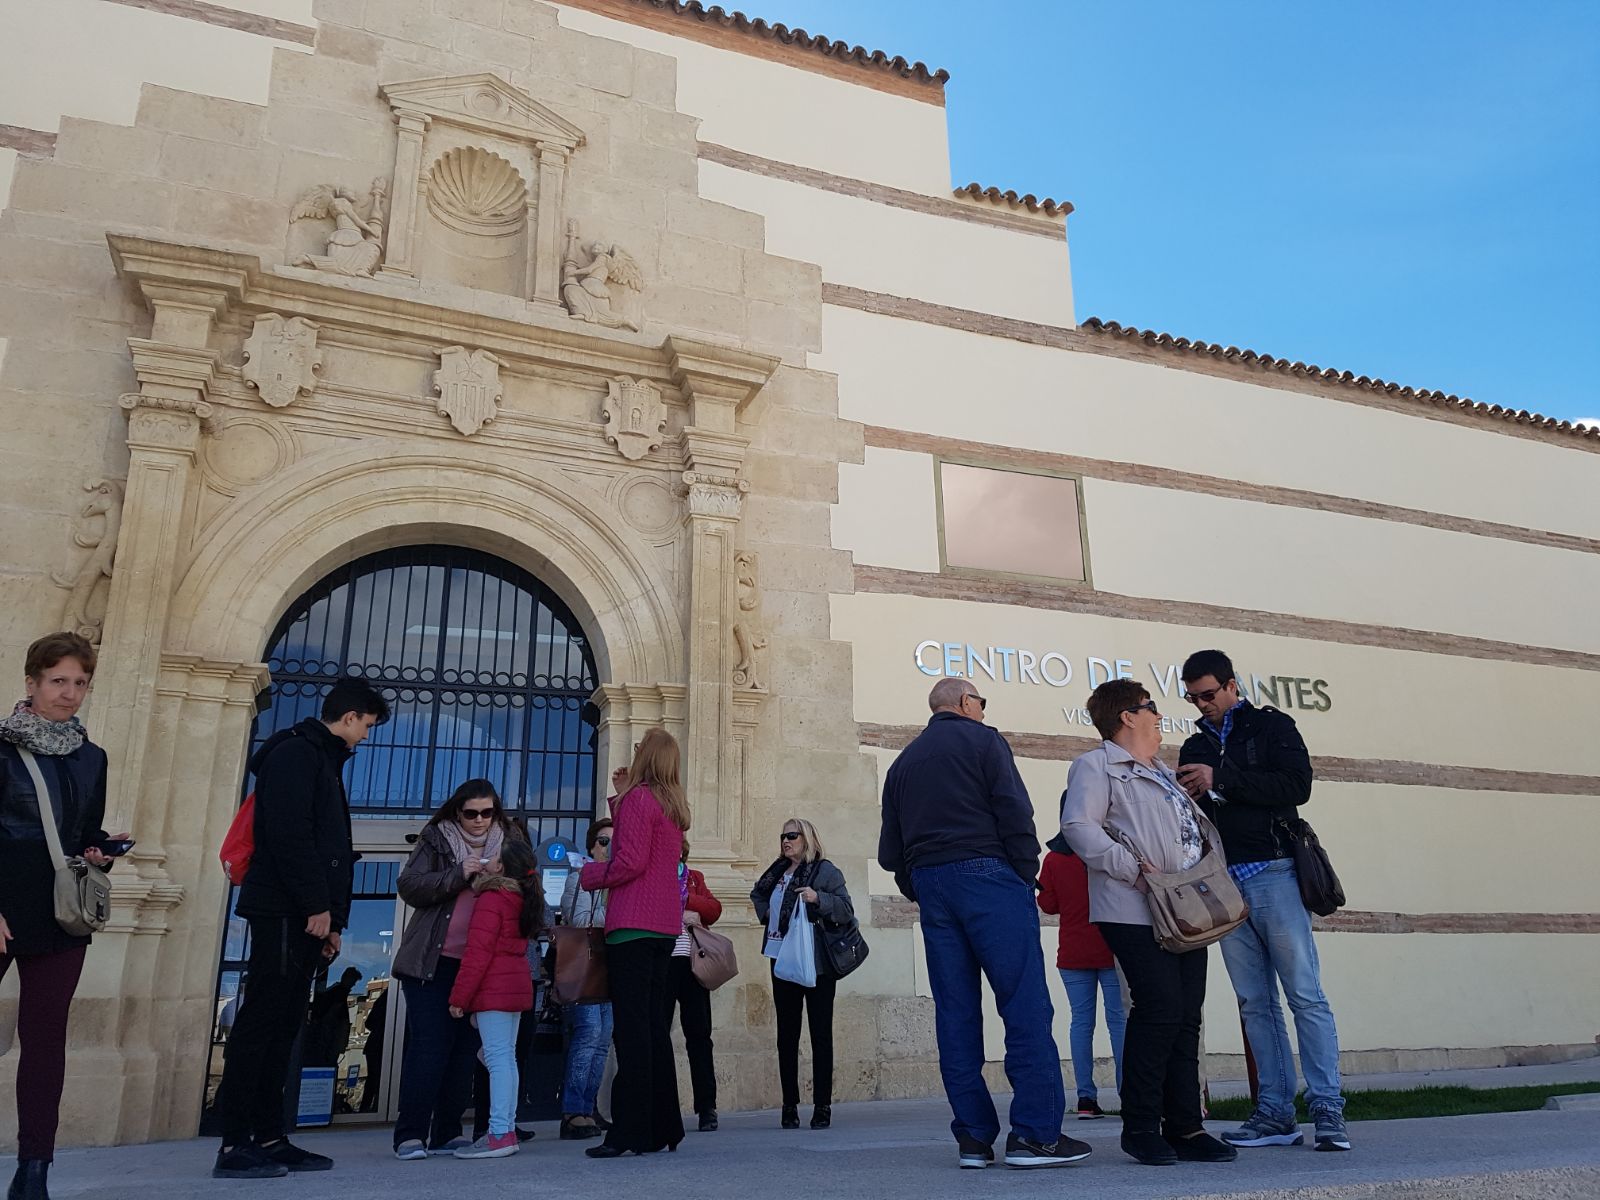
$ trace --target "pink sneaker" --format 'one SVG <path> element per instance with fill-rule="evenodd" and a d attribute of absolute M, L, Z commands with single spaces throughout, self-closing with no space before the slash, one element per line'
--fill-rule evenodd
<path fill-rule="evenodd" d="M 486 1134 L 471 1145 L 456 1150 L 453 1156 L 459 1159 L 482 1159 L 507 1157 L 518 1153 L 520 1148 L 514 1131 L 503 1135 Z"/>

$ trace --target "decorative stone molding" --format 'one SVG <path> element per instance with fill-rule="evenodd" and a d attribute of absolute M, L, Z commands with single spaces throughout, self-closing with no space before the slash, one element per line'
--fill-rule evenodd
<path fill-rule="evenodd" d="M 418 274 L 420 216 L 425 210 L 458 231 L 496 236 L 516 231 L 504 206 L 520 195 L 527 232 L 522 295 L 531 302 L 558 307 L 562 231 L 565 226 L 565 190 L 570 156 L 586 141 L 583 130 L 490 72 L 383 84 L 378 91 L 392 108 L 398 128 L 394 175 L 395 201 L 383 271 L 409 277 Z M 436 189 L 449 193 L 449 199 L 434 197 Z"/>
<path fill-rule="evenodd" d="M 90 550 L 90 554 L 75 571 L 56 573 L 52 577 L 56 585 L 69 589 L 62 625 L 96 644 L 100 642 L 104 617 L 91 615 L 95 594 L 102 579 L 108 580 L 112 577 L 115 552 L 121 525 L 125 485 L 121 481 L 110 479 L 91 479 L 82 486 L 89 496 L 80 510 L 73 533 L 73 544 Z"/>
<path fill-rule="evenodd" d="M 661 444 L 667 421 L 667 410 L 659 388 L 647 381 L 634 380 L 626 376 L 618 376 L 608 382 L 608 395 L 602 414 L 605 420 L 605 438 L 629 461 L 640 461 Z"/>
<path fill-rule="evenodd" d="M 198 447 L 200 434 L 214 434 L 219 428 L 214 405 L 207 401 L 178 398 L 142 393 L 124 393 L 119 399 L 119 406 L 129 413 L 129 445 L 148 444 L 155 449 L 176 449 L 193 451 Z"/>
<path fill-rule="evenodd" d="M 562 301 L 572 318 L 611 328 L 626 328 L 636 332 L 642 329 L 643 320 L 640 305 L 643 282 L 642 273 L 636 260 L 617 245 L 594 240 L 586 248 L 581 244 L 577 220 L 567 223 L 566 248 L 562 262 Z"/>
<path fill-rule="evenodd" d="M 502 360 L 486 350 L 468 350 L 460 345 L 438 351 L 442 366 L 435 372 L 433 389 L 437 396 L 436 408 L 439 414 L 448 417 L 458 432 L 469 437 L 497 417 L 503 390 L 499 375 Z"/>
<path fill-rule="evenodd" d="M 738 611 L 731 631 L 738 655 L 732 674 L 733 687 L 740 690 L 765 693 L 768 689 L 764 667 L 769 638 L 761 622 L 761 598 L 759 584 L 759 558 L 753 551 L 745 550 L 735 554 L 735 565 Z"/>
<path fill-rule="evenodd" d="M 690 516 L 720 518 L 738 520 L 742 513 L 742 501 L 750 486 L 747 481 L 732 476 L 716 475 L 687 470 L 682 477 L 687 489 L 687 503 Z"/>
<path fill-rule="evenodd" d="M 319 326 L 301 317 L 284 318 L 274 312 L 256 317 L 251 337 L 244 343 L 244 365 L 241 373 L 247 387 L 255 389 L 265 403 L 274 408 L 286 407 L 302 394 L 309 398 L 316 387 L 318 373 L 322 367 L 322 354 L 316 342 Z"/>
<path fill-rule="evenodd" d="M 290 265 L 349 276 L 372 277 L 381 263 L 389 184 L 384 178 L 376 178 L 370 186 L 365 217 L 358 211 L 356 194 L 353 190 L 328 184 L 316 185 L 301 195 L 291 211 L 289 257 Z M 295 229 L 296 224 L 306 226 L 323 246 L 323 254 L 296 253 L 297 245 L 307 234 Z"/>

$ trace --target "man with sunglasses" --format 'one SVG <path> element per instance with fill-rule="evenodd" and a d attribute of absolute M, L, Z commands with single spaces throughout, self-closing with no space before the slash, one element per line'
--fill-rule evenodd
<path fill-rule="evenodd" d="M 1089 1157 L 1090 1146 L 1060 1133 L 1066 1105 L 1059 1056 L 1052 1034 L 1053 1009 L 1046 982 L 1038 915 L 1033 896 L 1040 855 L 1032 805 L 1005 738 L 984 724 L 986 701 L 968 679 L 943 678 L 930 691 L 931 720 L 889 768 L 885 779 L 878 861 L 908 899 L 917 901 L 935 1010 L 940 1072 L 951 1107 L 960 1168 L 985 1168 L 993 1159 L 1000 1122 L 982 1072 L 985 1060 L 980 975 L 988 980 L 1006 1031 L 1005 1071 L 1013 1092 L 1005 1164 L 1019 1168 L 1059 1166 Z"/>
<path fill-rule="evenodd" d="M 1240 1129 L 1222 1134 L 1224 1140 L 1239 1147 L 1291 1146 L 1304 1143 L 1295 1115 L 1295 1065 L 1278 998 L 1279 980 L 1295 1021 L 1317 1151 L 1350 1150 L 1345 1122 L 1336 1025 L 1322 986 L 1310 915 L 1300 899 L 1291 846 L 1280 824 L 1310 799 L 1313 773 L 1309 753 L 1292 717 L 1272 707 L 1256 707 L 1242 697 L 1230 658 L 1218 649 L 1192 653 L 1181 668 L 1186 698 L 1201 711 L 1197 732 L 1185 741 L 1180 754 L 1179 780 L 1217 826 L 1230 872 L 1251 909 L 1248 921 L 1221 941 L 1222 954 L 1239 1001 L 1246 1035 L 1257 1066 L 1260 1088 L 1255 1110 Z"/>

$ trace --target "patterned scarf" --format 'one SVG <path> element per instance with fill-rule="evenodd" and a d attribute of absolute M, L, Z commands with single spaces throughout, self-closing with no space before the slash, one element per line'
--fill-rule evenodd
<path fill-rule="evenodd" d="M 62 756 L 74 753 L 86 740 L 86 732 L 75 716 L 65 722 L 51 721 L 33 712 L 29 699 L 23 699 L 17 703 L 11 715 L 0 720 L 0 739 L 22 746 L 38 755 Z"/>
<path fill-rule="evenodd" d="M 499 854 L 503 839 L 503 829 L 498 821 L 491 821 L 488 831 L 477 839 L 469 838 L 458 821 L 440 821 L 439 827 L 445 838 L 455 860 L 459 864 L 465 863 L 469 857 L 476 859 L 492 859 Z"/>

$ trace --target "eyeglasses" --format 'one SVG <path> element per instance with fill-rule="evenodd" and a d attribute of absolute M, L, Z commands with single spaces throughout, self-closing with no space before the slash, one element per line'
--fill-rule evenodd
<path fill-rule="evenodd" d="M 462 808 L 460 817 L 464 820 L 480 820 L 489 819 L 494 816 L 495 811 L 493 807 L 485 809 L 470 809 Z"/>
<path fill-rule="evenodd" d="M 1218 693 L 1225 689 L 1226 685 L 1220 687 L 1198 692 L 1185 691 L 1183 698 L 1187 701 L 1196 705 L 1211 702 Z"/>
<path fill-rule="evenodd" d="M 1161 716 L 1156 704 L 1153 700 L 1149 700 L 1141 704 L 1124 710 L 1122 712 L 1132 712 L 1147 711 L 1156 716 Z"/>
<path fill-rule="evenodd" d="M 783 831 L 780 836 L 781 840 L 786 841 L 796 840 L 802 838 L 802 833 L 798 831 Z"/>
<path fill-rule="evenodd" d="M 977 701 L 981 711 L 986 711 L 987 699 L 975 693 L 968 693 L 964 695 L 963 700 L 970 699 Z"/>
<path fill-rule="evenodd" d="M 608 847 L 611 843 L 611 838 L 608 836 L 600 836 L 595 839 L 595 845 L 602 847 Z"/>

